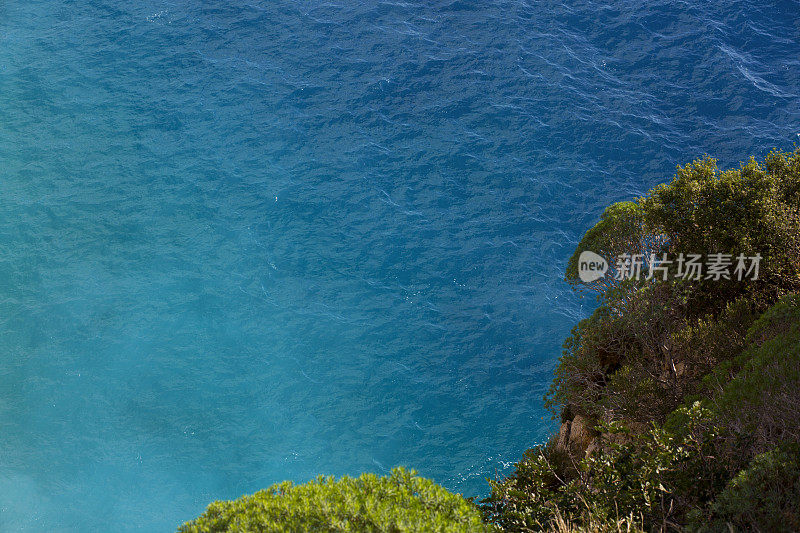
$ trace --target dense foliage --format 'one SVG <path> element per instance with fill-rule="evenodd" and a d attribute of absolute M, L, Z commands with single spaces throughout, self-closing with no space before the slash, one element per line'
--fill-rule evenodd
<path fill-rule="evenodd" d="M 760 164 L 753 159 L 734 170 L 720 172 L 710 157 L 679 168 L 674 180 L 651 191 L 646 197 L 611 206 L 581 241 L 567 267 L 567 280 L 580 289 L 596 290 L 601 304 L 592 316 L 578 324 L 567 341 L 546 403 L 569 429 L 570 420 L 590 420 L 594 438 L 588 447 L 566 445 L 556 436 L 549 444 L 528 451 L 510 476 L 491 482 L 493 494 L 482 503 L 486 518 L 511 532 L 553 528 L 563 518 L 577 524 L 616 523 L 620 517 L 635 516 L 646 530 L 730 531 L 800 531 L 800 470 L 800 169 L 800 151 L 789 154 L 773 152 Z M 742 277 L 680 276 L 679 265 L 664 261 L 655 276 L 660 257 L 719 254 L 761 256 L 759 276 Z M 583 284 L 578 277 L 579 253 L 588 250 L 604 256 L 611 268 L 604 278 Z M 623 254 L 642 254 L 642 276 L 637 280 L 616 276 L 615 257 Z"/>
<path fill-rule="evenodd" d="M 385 532 L 390 533 L 413 532 L 469 532 L 490 531 L 489 527 L 482 523 L 480 513 L 472 503 L 424 478 L 402 468 L 395 468 L 389 476 L 379 477 L 373 474 L 364 474 L 357 478 L 343 477 L 337 480 L 332 477 L 321 477 L 314 481 L 299 485 L 285 482 L 233 501 L 220 501 L 211 503 L 203 515 L 178 529 L 182 533 L 242 532 Z"/>

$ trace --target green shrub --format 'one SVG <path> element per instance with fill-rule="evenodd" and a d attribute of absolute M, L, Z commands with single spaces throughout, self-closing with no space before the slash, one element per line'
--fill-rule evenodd
<path fill-rule="evenodd" d="M 605 419 L 625 420 L 646 424 L 653 421 L 661 422 L 667 414 L 680 405 L 684 393 L 683 386 L 687 381 L 679 375 L 678 368 L 686 363 L 677 359 L 672 340 L 676 332 L 686 328 L 686 285 L 679 282 L 660 282 L 645 284 L 626 294 L 623 300 L 616 303 L 619 314 L 617 320 L 627 339 L 623 357 L 618 368 L 607 376 L 606 385 L 599 403 L 605 410 Z"/>
<path fill-rule="evenodd" d="M 739 356 L 749 343 L 746 337 L 749 328 L 760 315 L 749 298 L 743 297 L 728 305 L 715 315 L 709 315 L 700 318 L 683 329 L 676 332 L 670 341 L 671 348 L 674 353 L 674 358 L 682 364 L 682 383 L 686 384 L 698 382 L 716 367 Z M 687 390 L 684 394 L 695 394 L 701 392 L 699 387 L 692 390 Z"/>
<path fill-rule="evenodd" d="M 795 445 L 776 449 L 755 457 L 747 469 L 742 471 L 728 483 L 711 507 L 710 517 L 698 512 L 693 518 L 690 529 L 700 532 L 727 532 L 732 529 L 744 531 L 793 532 L 800 531 L 800 449 Z"/>
<path fill-rule="evenodd" d="M 604 299 L 612 298 L 620 284 L 607 277 L 587 285 L 579 283 L 577 263 L 581 252 L 590 250 L 606 257 L 613 272 L 616 257 L 622 253 L 643 254 L 646 271 L 649 254 L 667 253 L 673 258 L 680 254 L 700 254 L 723 253 L 762 256 L 758 279 L 743 283 L 737 280 L 700 280 L 692 283 L 690 309 L 695 317 L 717 312 L 743 295 L 763 303 L 762 310 L 783 294 L 800 291 L 800 151 L 786 153 L 774 151 L 760 164 L 752 159 L 739 168 L 720 172 L 714 159 L 706 157 L 678 169 L 673 180 L 654 189 L 645 196 L 634 201 L 615 204 L 606 209 L 598 223 L 585 234 L 567 265 L 566 279 L 578 287 L 585 286 L 600 293 Z"/>
<path fill-rule="evenodd" d="M 561 519 L 579 526 L 616 523 L 620 517 L 633 516 L 643 529 L 676 524 L 692 509 L 704 507 L 727 482 L 726 471 L 712 461 L 716 432 L 710 424 L 711 412 L 698 402 L 691 406 L 681 408 L 672 416 L 673 424 L 670 429 L 653 426 L 643 433 L 632 434 L 619 424 L 608 424 L 603 429 L 605 435 L 624 433 L 623 444 L 607 444 L 604 452 L 592 454 L 575 464 L 559 453 L 550 445 L 529 450 L 507 478 L 491 482 L 492 494 L 482 502 L 485 518 L 510 532 L 523 532 L 553 529 Z"/>
<path fill-rule="evenodd" d="M 683 307 L 686 299 L 683 286 L 679 283 L 646 284 L 598 308 L 592 316 L 579 324 L 565 342 L 563 354 L 546 398 L 546 406 L 556 413 L 560 406 L 570 406 L 571 410 L 598 419 L 608 415 L 612 418 L 624 418 L 644 422 L 661 419 L 680 403 L 681 396 L 674 373 L 665 373 L 664 369 L 673 369 L 671 354 L 665 348 L 674 332 L 687 327 Z M 643 411 L 641 407 L 644 397 L 651 410 Z M 632 382 L 641 386 L 635 392 L 631 387 Z"/>
<path fill-rule="evenodd" d="M 800 320 L 792 330 L 752 347 L 733 363 L 742 365 L 740 371 L 710 400 L 719 422 L 727 428 L 731 439 L 736 443 L 731 445 L 732 453 L 741 456 L 746 453 L 750 456 L 771 450 L 777 442 L 787 441 L 800 443 Z"/>
<path fill-rule="evenodd" d="M 602 306 L 595 311 L 591 317 L 580 322 L 563 344 L 563 353 L 545 401 L 546 406 L 557 416 L 562 406 L 569 406 L 575 411 L 599 418 L 602 412 L 598 402 L 605 387 L 607 375 L 618 367 L 627 357 L 627 351 L 634 341 L 628 336 L 617 314 L 612 314 L 608 307 Z"/>
<path fill-rule="evenodd" d="M 669 254 L 688 253 L 725 253 L 749 256 L 760 254 L 762 258 L 758 280 L 745 283 L 735 280 L 701 280 L 695 283 L 691 301 L 693 310 L 700 315 L 715 311 L 744 294 L 770 305 L 783 293 L 800 291 L 800 247 L 797 242 L 800 231 L 800 150 L 790 154 L 774 151 L 760 164 L 751 159 L 739 168 L 721 172 L 717 169 L 716 160 L 707 157 L 680 168 L 671 183 L 659 186 L 639 201 L 648 231 L 666 234 Z"/>
<path fill-rule="evenodd" d="M 783 298 L 755 321 L 747 333 L 747 343 L 759 345 L 765 341 L 781 335 L 785 335 L 798 330 L 800 327 L 800 294 L 791 294 Z"/>
<path fill-rule="evenodd" d="M 489 480 L 492 494 L 481 502 L 485 520 L 500 526 L 504 532 L 521 532 L 538 531 L 552 526 L 559 516 L 574 518 L 584 506 L 580 503 L 579 496 L 576 467 L 565 454 L 557 452 L 552 441 L 545 445 L 527 450 L 510 475 L 500 480 Z"/>
<path fill-rule="evenodd" d="M 373 474 L 364 474 L 357 478 L 343 477 L 339 479 L 325 477 L 300 485 L 284 482 L 233 501 L 219 501 L 212 503 L 200 517 L 181 526 L 177 531 L 184 533 L 241 532 L 385 532 L 390 533 L 413 532 L 481 532 L 490 530 L 482 522 L 479 510 L 472 503 L 432 482 L 402 468 L 394 468 L 390 476 L 379 477 Z"/>
<path fill-rule="evenodd" d="M 633 435 L 623 444 L 611 445 L 605 452 L 589 456 L 583 463 L 587 482 L 582 492 L 584 498 L 591 503 L 592 514 L 612 520 L 617 516 L 638 515 L 646 528 L 673 527 L 682 522 L 687 512 L 708 502 L 727 480 L 724 466 L 713 461 L 717 431 L 711 420 L 711 412 L 698 401 L 688 407 L 682 407 L 670 416 L 672 423 L 661 427 L 654 425 L 647 431 Z M 613 432 L 613 427 L 606 430 Z"/>
<path fill-rule="evenodd" d="M 600 293 L 607 293 L 619 287 L 620 283 L 614 279 L 616 271 L 616 257 L 624 253 L 637 253 L 647 256 L 660 250 L 664 244 L 662 236 L 648 232 L 644 224 L 644 212 L 640 203 L 628 201 L 615 203 L 606 208 L 597 224 L 587 231 L 569 260 L 566 271 L 566 280 L 579 290 L 585 285 L 590 289 Z M 578 262 L 580 254 L 587 250 L 598 254 L 605 258 L 609 266 L 609 271 L 604 277 L 588 284 L 578 282 Z"/>

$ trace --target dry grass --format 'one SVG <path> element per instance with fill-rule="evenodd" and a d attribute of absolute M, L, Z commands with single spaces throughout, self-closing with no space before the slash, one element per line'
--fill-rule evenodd
<path fill-rule="evenodd" d="M 624 518 L 618 519 L 614 522 L 597 520 L 591 517 L 588 524 L 579 526 L 570 523 L 557 511 L 556 518 L 551 526 L 550 533 L 644 533 L 644 529 L 640 521 L 637 521 L 633 515 Z"/>

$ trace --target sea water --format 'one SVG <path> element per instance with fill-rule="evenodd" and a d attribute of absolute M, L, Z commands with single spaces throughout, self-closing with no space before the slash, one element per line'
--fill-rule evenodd
<path fill-rule="evenodd" d="M 676 165 L 708 153 L 726 167 L 775 147 L 791 149 L 800 131 L 800 2 L 708 1 L 374 1 L 196 0 L 8 1 L 0 3 L 0 531 L 169 531 L 200 513 L 211 500 L 237 497 L 285 479 L 303 482 L 321 474 L 383 473 L 403 464 L 468 497 L 487 494 L 486 478 L 503 472 L 525 449 L 546 439 L 554 424 L 542 403 L 565 336 L 596 304 L 573 293 L 563 280 L 564 264 L 583 233 L 609 203 L 640 195 L 672 175 Z"/>

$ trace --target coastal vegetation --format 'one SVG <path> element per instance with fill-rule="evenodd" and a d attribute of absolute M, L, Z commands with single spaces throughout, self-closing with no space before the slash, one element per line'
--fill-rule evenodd
<path fill-rule="evenodd" d="M 771 152 L 761 164 L 752 159 L 739 168 L 721 172 L 711 157 L 679 168 L 674 179 L 635 201 L 612 205 L 579 244 L 568 265 L 566 279 L 579 289 L 595 290 L 600 304 L 593 315 L 577 325 L 568 340 L 545 402 L 562 423 L 559 432 L 546 444 L 529 450 L 508 477 L 491 482 L 492 492 L 483 505 L 486 518 L 507 531 L 547 530 L 563 517 L 575 524 L 610 523 L 631 515 L 643 530 L 730 531 L 800 531 L 800 294 L 800 152 L 789 153 Z M 617 256 L 641 256 L 641 274 L 638 278 L 614 275 L 631 265 L 617 262 L 606 277 L 584 284 L 579 277 L 579 257 L 586 249 L 600 254 L 613 266 Z M 731 258 L 727 275 L 685 275 L 686 262 L 669 260 L 697 255 Z M 738 258 L 760 257 L 758 274 L 734 273 Z"/>
<path fill-rule="evenodd" d="M 213 502 L 203 515 L 179 528 L 180 533 L 239 532 L 373 532 L 410 533 L 421 531 L 433 531 L 445 533 L 460 533 L 490 531 L 491 527 L 482 522 L 480 512 L 472 503 L 411 471 L 398 466 L 387 476 L 379 477 L 373 474 L 363 474 L 357 478 L 345 477 L 340 478 L 322 477 L 308 483 L 296 485 L 289 482 L 284 482 L 233 501 Z"/>
<path fill-rule="evenodd" d="M 692 531 L 800 531 L 800 150 L 789 153 L 773 151 L 761 163 L 751 159 L 736 169 L 720 171 L 715 160 L 707 157 L 678 168 L 675 178 L 638 199 L 611 205 L 581 240 L 567 266 L 566 279 L 578 290 L 597 294 L 597 311 L 576 326 L 567 340 L 545 403 L 562 425 L 547 443 L 528 450 L 509 475 L 489 482 L 491 494 L 477 505 L 405 470 L 395 469 L 390 477 L 324 478 L 301 486 L 284 483 L 231 502 L 214 502 L 200 518 L 181 527 L 182 532 L 241 531 Z M 580 255 L 588 250 L 602 256 L 610 266 L 605 276 L 584 283 L 580 276 Z M 715 269 L 687 274 L 688 257 L 713 257 Z"/>

